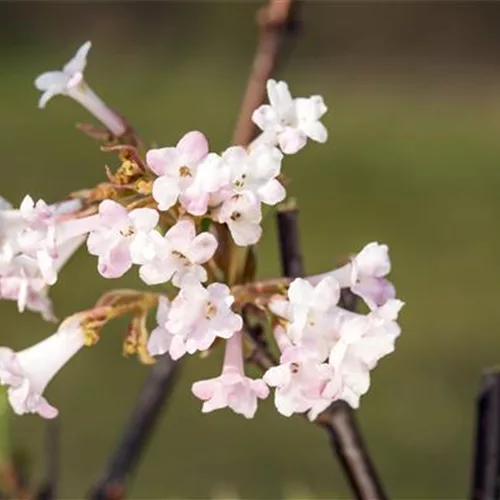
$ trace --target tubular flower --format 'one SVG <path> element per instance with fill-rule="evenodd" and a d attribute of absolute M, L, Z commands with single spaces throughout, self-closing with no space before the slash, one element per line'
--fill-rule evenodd
<path fill-rule="evenodd" d="M 195 382 L 192 387 L 192 391 L 195 396 L 203 401 L 202 413 L 205 413 L 228 407 L 236 413 L 252 419 L 257 411 L 257 399 L 264 399 L 269 395 L 269 390 L 264 381 L 260 379 L 255 380 L 245 376 L 243 364 L 242 335 L 238 331 L 226 343 L 224 361 L 221 376 L 212 379 Z"/>
<path fill-rule="evenodd" d="M 20 352 L 16 352 L 4 347 L 0 348 L 0 384 L 8 386 L 9 401 L 15 413 L 21 415 L 27 413 L 36 413 L 45 418 L 53 418 L 57 416 L 58 410 L 47 402 L 43 395 L 45 389 L 52 379 L 63 367 L 84 345 L 84 334 L 78 321 L 71 321 L 63 323 L 56 333 L 36 344 Z"/>
<path fill-rule="evenodd" d="M 43 73 L 36 78 L 35 83 L 36 88 L 43 92 L 39 101 L 39 107 L 44 108 L 49 100 L 56 95 L 66 95 L 78 102 L 105 125 L 114 135 L 118 137 L 124 134 L 127 128 L 123 119 L 106 105 L 101 99 L 86 83 L 83 72 L 87 63 L 87 56 L 91 46 L 91 42 L 87 40 L 78 50 L 75 55 L 69 62 L 64 65 L 62 71 L 51 71 Z"/>

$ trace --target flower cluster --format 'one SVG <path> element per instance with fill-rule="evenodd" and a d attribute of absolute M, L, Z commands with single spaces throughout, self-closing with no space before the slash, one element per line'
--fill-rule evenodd
<path fill-rule="evenodd" d="M 393 297 L 394 289 L 384 277 L 391 268 L 386 245 L 370 243 L 348 265 L 320 278 L 297 279 L 289 286 L 287 299 L 278 295 L 269 304 L 270 310 L 280 318 L 275 327 L 275 333 L 281 353 L 280 364 L 268 370 L 264 376 L 266 383 L 275 388 L 275 403 L 279 412 L 286 416 L 307 411 L 310 419 L 315 419 L 317 415 L 337 399 L 343 399 L 356 409 L 359 405 L 360 396 L 367 392 L 370 382 L 369 372 L 376 366 L 379 359 L 392 352 L 400 330 L 396 320 L 403 303 Z M 338 305 L 342 286 L 363 298 L 371 311 L 365 315 L 349 311 Z M 367 299 L 358 290 L 365 291 L 365 282 L 373 285 Z M 376 306 L 374 297 L 384 299 Z M 343 276 L 349 276 L 348 280 L 340 281 Z M 378 285 L 373 284 L 379 279 Z"/>
<path fill-rule="evenodd" d="M 46 320 L 54 319 L 51 302 L 47 294 L 48 287 L 56 282 L 59 270 L 83 242 L 85 232 L 91 227 L 92 219 L 82 221 L 71 217 L 80 207 L 80 201 L 70 200 L 54 205 L 47 205 L 42 199 L 35 203 L 30 196 L 26 196 L 18 209 L 13 209 L 9 203 L 2 199 L 0 210 L 0 298 L 17 301 L 20 313 L 26 308 L 41 313 Z"/>
<path fill-rule="evenodd" d="M 267 81 L 268 103 L 257 108 L 251 117 L 262 133 L 247 147 L 231 146 L 221 152 L 211 151 L 207 137 L 199 131 L 189 131 L 175 145 L 141 151 L 126 142 L 131 129 L 121 116 L 110 109 L 87 85 L 83 73 L 91 43 L 87 41 L 61 71 L 45 73 L 36 78 L 35 86 L 44 92 L 38 106 L 43 107 L 54 95 L 63 94 L 75 99 L 99 119 L 111 135 L 106 147 L 118 151 L 122 164 L 115 174 L 107 170 L 109 183 L 76 193 L 75 199 L 52 205 L 26 197 L 18 210 L 3 202 L 0 206 L 0 298 L 17 300 L 20 312 L 26 308 L 41 312 L 45 319 L 53 319 L 52 305 L 46 291 L 54 284 L 63 265 L 84 242 L 89 253 L 97 258 L 98 274 L 107 279 L 119 279 L 135 265 L 145 285 L 163 285 L 168 292 L 158 293 L 116 290 L 103 295 L 94 308 L 66 319 L 54 335 L 19 353 L 0 347 L 0 383 L 8 386 L 10 401 L 16 413 L 37 413 L 46 418 L 57 416 L 57 410 L 47 403 L 42 393 L 51 379 L 84 345 L 94 345 L 105 322 L 126 313 L 134 314 L 124 345 L 126 353 L 141 352 L 146 362 L 166 353 L 173 359 L 212 349 L 216 344 L 226 343 L 221 376 L 193 383 L 192 393 L 203 402 L 203 413 L 226 407 L 250 419 L 256 412 L 258 399 L 265 399 L 273 386 L 277 410 L 284 415 L 307 412 L 312 420 L 334 400 L 343 399 L 356 408 L 369 385 L 369 373 L 380 358 L 392 351 L 399 329 L 395 319 L 403 303 L 395 299 L 395 289 L 386 277 L 390 270 L 387 245 L 368 244 L 351 262 L 335 271 L 290 282 L 285 278 L 266 296 L 252 295 L 254 271 L 249 263 L 252 253 L 245 248 L 256 244 L 261 238 L 262 204 L 273 207 L 287 198 L 281 171 L 284 158 L 301 150 L 309 140 L 324 143 L 328 132 L 320 120 L 327 110 L 322 97 L 292 98 L 286 82 Z M 245 375 L 245 336 L 249 332 L 241 313 L 248 302 L 260 310 L 271 323 L 281 355 L 279 365 L 268 370 L 260 380 Z M 340 289 L 347 288 L 366 303 L 370 312 L 364 315 L 348 311 L 339 305 Z M 146 326 L 147 313 L 157 303 L 156 326 L 149 335 Z"/>

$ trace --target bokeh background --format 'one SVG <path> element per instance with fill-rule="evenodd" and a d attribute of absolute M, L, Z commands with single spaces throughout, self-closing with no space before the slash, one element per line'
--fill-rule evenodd
<path fill-rule="evenodd" d="M 463 498 L 468 493 L 475 397 L 481 370 L 500 361 L 499 255 L 500 163 L 500 3 L 408 2 L 304 2 L 301 34 L 293 42 L 278 76 L 288 80 L 295 95 L 323 94 L 330 109 L 324 121 L 331 133 L 327 145 L 312 145 L 283 164 L 292 181 L 289 192 L 300 201 L 302 234 L 307 270 L 312 273 L 332 268 L 340 258 L 375 239 L 390 245 L 393 261 L 392 278 L 406 304 L 401 321 L 403 331 L 395 354 L 382 361 L 373 374 L 373 384 L 357 415 L 388 491 L 395 498 Z M 73 123 L 92 119 L 75 103 L 59 96 L 43 111 L 36 109 L 38 94 L 31 82 L 42 71 L 59 68 L 85 39 L 94 41 L 86 77 L 96 91 L 127 116 L 146 139 L 161 145 L 172 145 L 187 130 L 200 129 L 209 135 L 214 150 L 223 150 L 230 138 L 252 60 L 256 39 L 255 14 L 260 2 L 134 3 L 0 3 L 0 109 L 1 193 L 17 205 L 26 192 L 53 202 L 72 190 L 93 185 L 103 178 L 105 164 L 115 165 L 115 156 L 99 152 L 97 145 L 74 129 Z M 348 498 L 348 489 L 321 430 L 298 418 L 287 419 L 276 414 L 270 397 L 251 422 L 225 411 L 202 416 L 199 403 L 189 392 L 192 381 L 219 373 L 219 353 L 206 360 L 188 359 L 177 390 L 131 485 L 130 498 L 209 498 L 222 494 L 261 499 L 287 497 Z M 99 475 L 123 427 L 149 368 L 121 356 L 123 322 L 107 329 L 98 345 L 77 356 L 51 385 L 47 395 L 60 408 L 62 429 L 62 498 L 81 498 Z M 94 258 L 81 251 L 70 263 L 51 293 L 60 317 L 93 304 L 101 292 L 115 286 L 140 286 L 134 272 L 116 284 L 98 278 Z M 19 316 L 13 303 L 1 303 L 1 343 L 20 349 L 46 336 L 54 329 L 30 313 Z M 28 415 L 14 421 L 14 445 L 30 454 L 33 478 L 39 478 L 43 470 L 43 421 Z M 280 273 L 273 217 L 268 217 L 259 254 L 259 275 L 266 276 Z"/>

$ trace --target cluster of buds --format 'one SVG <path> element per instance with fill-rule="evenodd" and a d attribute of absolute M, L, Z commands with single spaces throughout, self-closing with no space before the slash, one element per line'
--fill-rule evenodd
<path fill-rule="evenodd" d="M 345 266 L 326 274 L 293 280 L 282 278 L 254 283 L 253 247 L 261 238 L 262 205 L 275 206 L 287 198 L 281 167 L 284 158 L 301 150 L 309 140 L 325 143 L 328 132 L 320 120 L 327 110 L 322 97 L 292 98 L 286 82 L 267 81 L 268 103 L 255 110 L 252 119 L 262 133 L 248 146 L 231 146 L 221 152 L 212 152 L 205 134 L 190 130 L 173 146 L 145 150 L 129 125 L 91 90 L 83 76 L 91 43 L 87 41 L 61 71 L 44 73 L 35 80 L 36 87 L 44 92 L 39 102 L 41 108 L 56 94 L 68 95 L 88 109 L 107 129 L 92 136 L 106 139 L 103 149 L 118 152 L 121 164 L 114 173 L 107 169 L 107 181 L 91 189 L 78 191 L 67 201 L 52 205 L 26 197 L 17 211 L 3 203 L 0 213 L 0 298 L 17 300 L 20 312 L 26 308 L 40 312 L 46 320 L 54 319 L 48 291 L 67 259 L 85 242 L 88 252 L 97 257 L 97 270 L 103 278 L 115 280 L 137 265 L 140 278 L 147 285 L 163 285 L 164 293 L 115 290 L 104 295 L 93 308 L 65 319 L 55 334 L 18 354 L 7 348 L 0 348 L 0 383 L 8 386 L 10 403 L 17 414 L 37 413 L 48 419 L 58 414 L 42 395 L 51 378 L 84 346 L 97 342 L 102 326 L 115 317 L 131 312 L 133 316 L 124 343 L 125 354 L 137 353 L 141 362 L 152 363 L 154 357 L 168 353 L 172 359 L 212 350 L 218 344 L 226 344 L 221 376 L 193 383 L 192 393 L 203 402 L 203 412 L 228 407 L 250 419 L 256 412 L 258 399 L 264 399 L 274 387 L 276 409 L 285 416 L 307 412 L 312 420 L 332 402 L 341 398 L 355 408 L 370 385 L 370 373 L 380 358 L 391 352 L 400 330 L 395 320 L 403 303 L 395 298 L 394 286 L 385 278 L 391 269 L 387 246 L 371 242 Z M 270 326 L 281 354 L 279 364 L 267 370 L 261 379 L 252 379 L 245 374 L 250 329 L 243 318 L 248 304 L 258 311 L 258 318 Z M 343 287 L 363 300 L 369 311 L 366 315 L 348 311 L 338 304 Z M 146 326 L 147 312 L 156 305 L 156 326 L 150 334 Z"/>

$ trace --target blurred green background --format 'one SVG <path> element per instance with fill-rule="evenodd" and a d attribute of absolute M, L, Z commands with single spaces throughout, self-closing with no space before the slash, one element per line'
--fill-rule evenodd
<path fill-rule="evenodd" d="M 401 320 L 403 331 L 395 354 L 384 360 L 373 374 L 372 387 L 357 414 L 386 487 L 393 498 L 464 498 L 468 492 L 473 434 L 474 402 L 481 370 L 500 361 L 499 253 L 500 175 L 500 3 L 455 3 L 303 2 L 301 35 L 291 43 L 288 58 L 278 76 L 288 81 L 295 95 L 323 94 L 330 109 L 324 121 L 331 133 L 327 145 L 312 145 L 283 164 L 292 181 L 289 192 L 300 200 L 302 237 L 308 273 L 331 269 L 341 257 L 374 240 L 389 244 L 393 260 L 392 278 L 406 304 Z M 43 112 L 36 108 L 38 94 L 31 83 L 39 72 L 59 68 L 85 39 L 94 41 L 86 77 L 94 89 L 129 118 L 145 138 L 161 145 L 173 145 L 186 130 L 201 129 L 211 138 L 213 150 L 223 150 L 231 135 L 253 55 L 256 32 L 254 21 L 259 2 L 139 3 L 0 3 L 0 45 L 0 146 L 2 166 L 2 194 L 17 205 L 25 193 L 55 202 L 68 192 L 101 181 L 105 164 L 115 165 L 114 155 L 100 153 L 96 144 L 75 130 L 72 124 L 90 119 L 77 104 L 59 96 Z M 269 397 L 251 422 L 225 411 L 204 415 L 189 389 L 192 381 L 217 375 L 221 353 L 205 361 L 194 357 L 185 363 L 182 380 L 131 485 L 130 498 L 207 498 L 225 491 L 243 498 L 282 498 L 290 493 L 325 498 L 347 498 L 350 494 L 321 430 L 297 418 L 279 417 Z M 47 397 L 60 408 L 63 448 L 61 498 L 81 498 L 97 478 L 122 429 L 149 368 L 121 356 L 122 323 L 107 330 L 99 344 L 76 357 L 50 386 Z M 93 304 L 102 291 L 117 286 L 140 286 L 134 272 L 119 282 L 105 282 L 97 276 L 95 259 L 81 251 L 70 263 L 51 293 L 60 317 Z M 20 349 L 50 334 L 54 328 L 30 313 L 19 316 L 13 303 L 1 303 L 2 343 Z M 34 478 L 43 472 L 43 421 L 28 415 L 15 420 L 15 443 L 32 454 Z M 260 276 L 280 273 L 273 218 L 269 216 L 259 254 Z"/>

